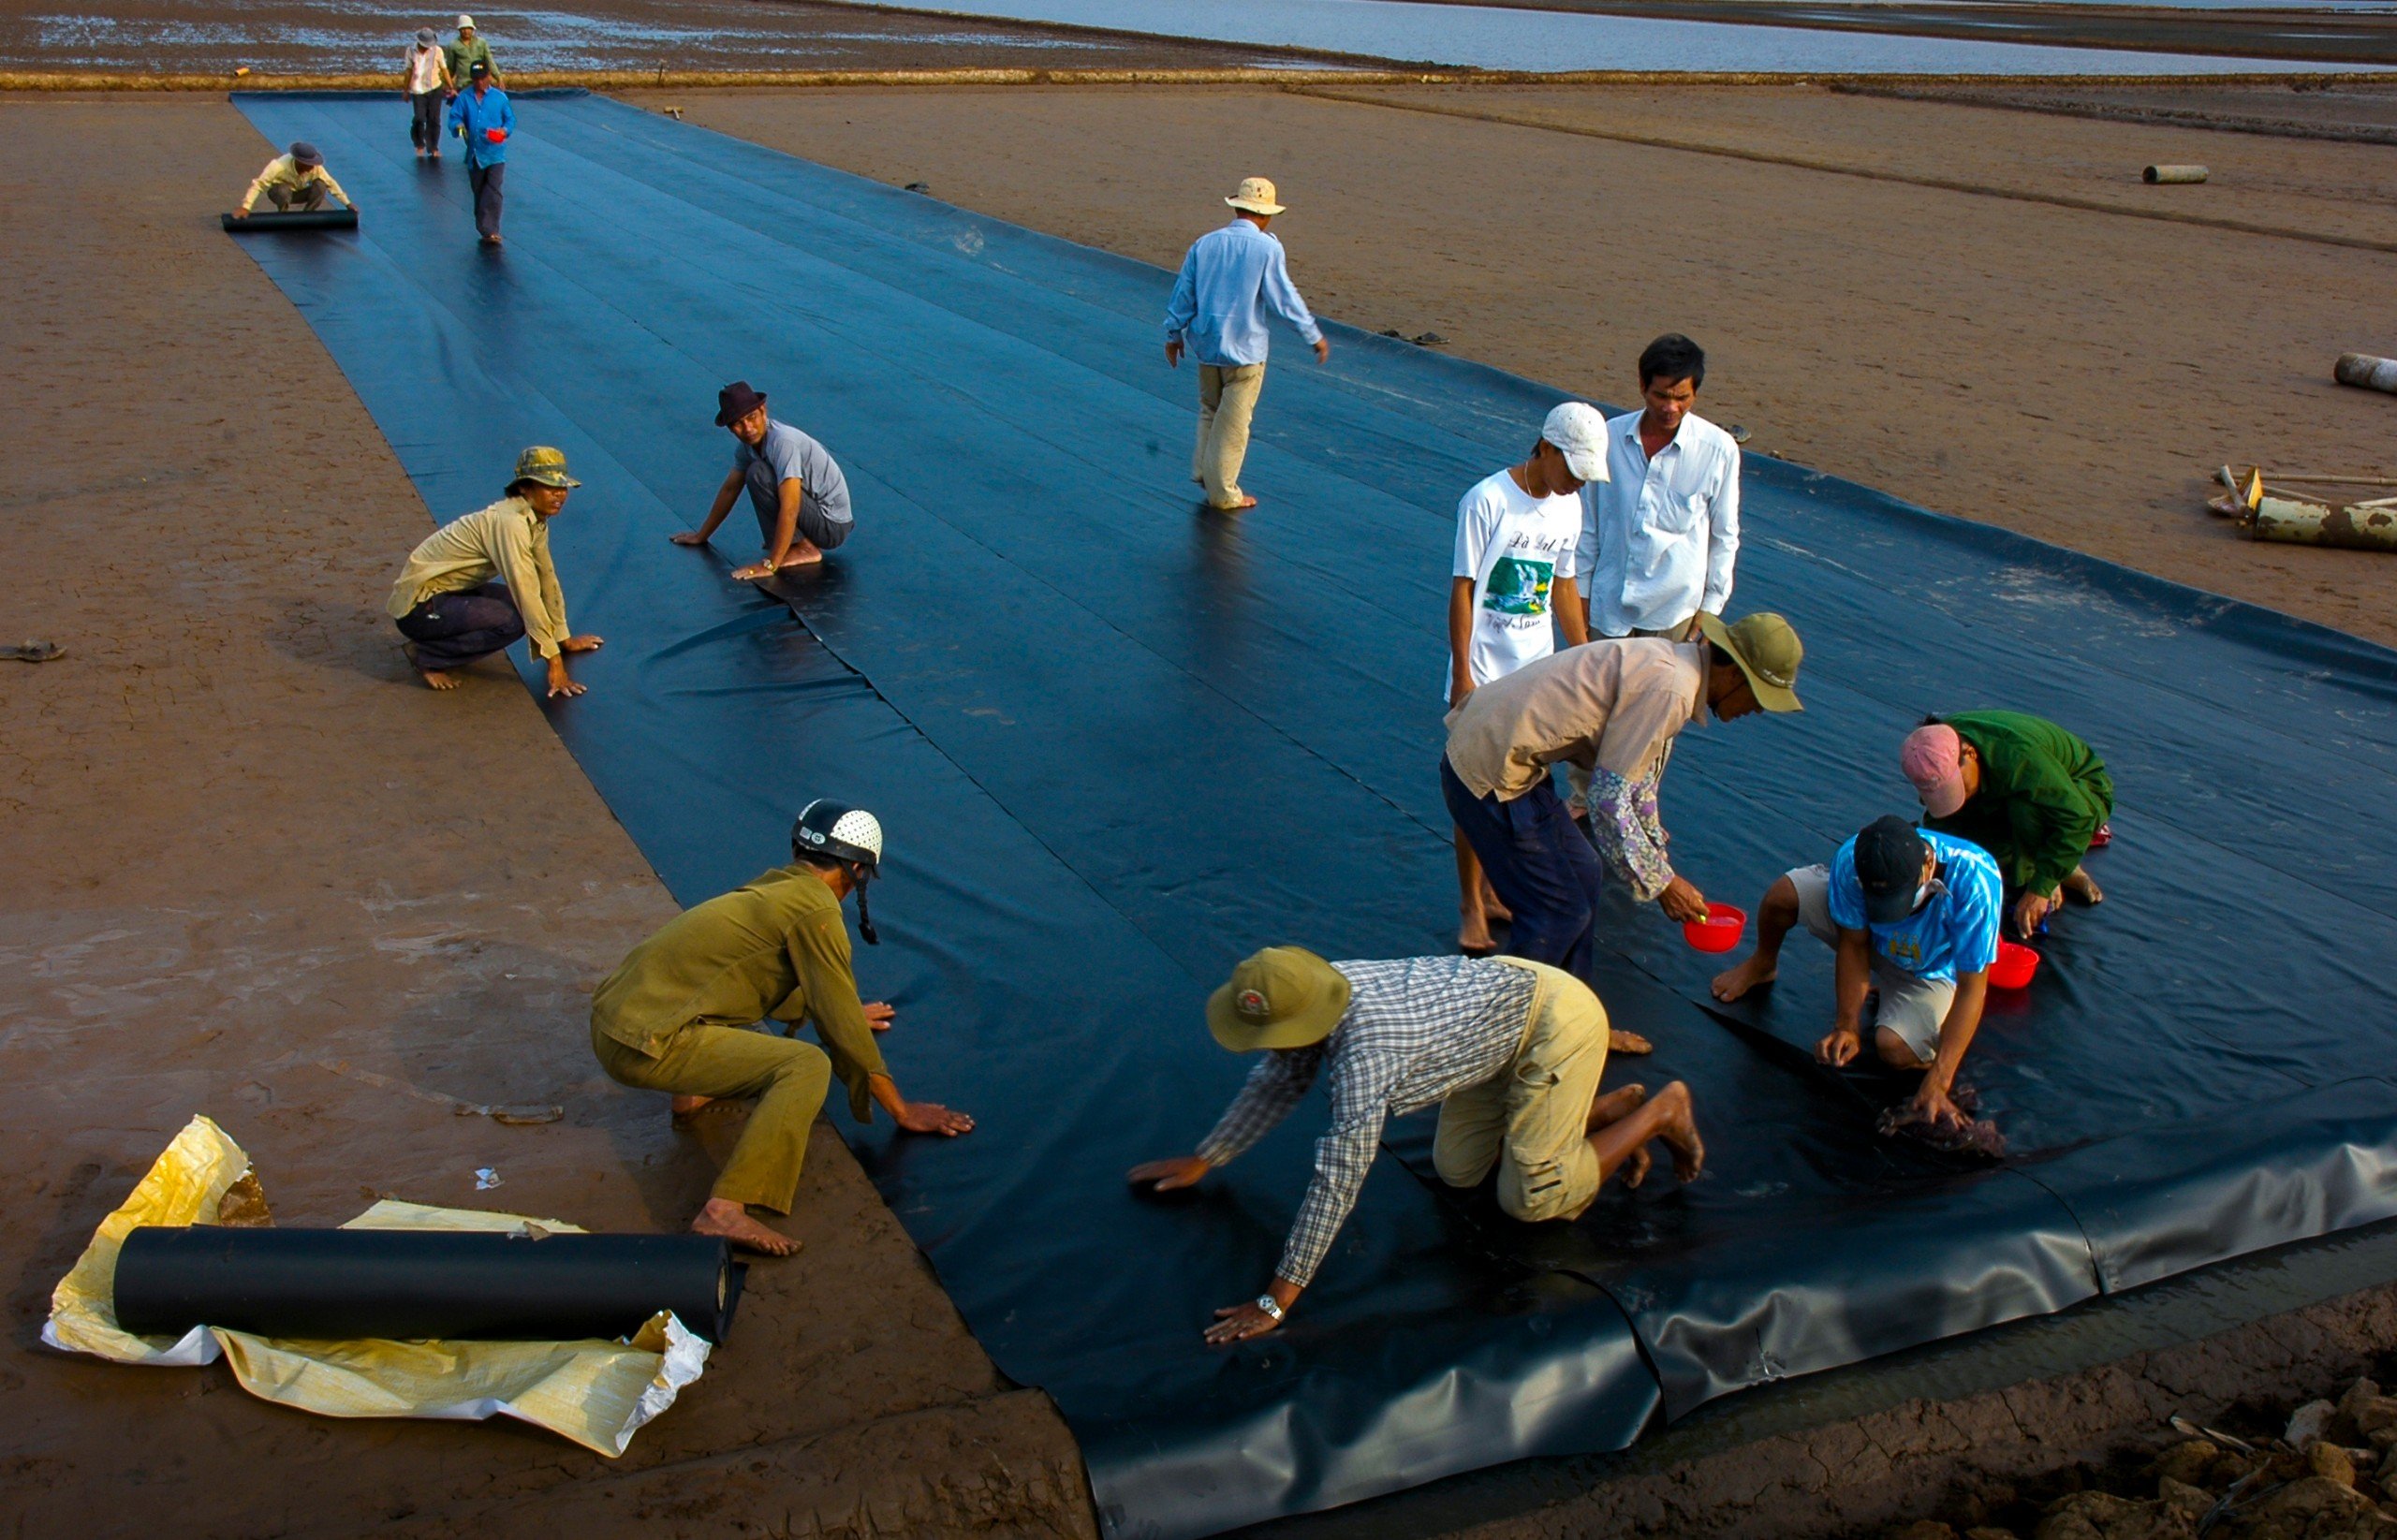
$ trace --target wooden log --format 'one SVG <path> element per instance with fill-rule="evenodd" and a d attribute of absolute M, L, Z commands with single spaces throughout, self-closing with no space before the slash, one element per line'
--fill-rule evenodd
<path fill-rule="evenodd" d="M 2201 165 L 2186 165 L 2158 164 L 2143 168 L 2142 182 L 2151 184 L 2203 183 L 2209 179 L 2209 168 Z"/>
<path fill-rule="evenodd" d="M 2343 385 L 2397 394 L 2397 359 L 2381 358 L 2359 353 L 2349 353 L 2339 357 L 2334 365 L 2334 378 Z"/>

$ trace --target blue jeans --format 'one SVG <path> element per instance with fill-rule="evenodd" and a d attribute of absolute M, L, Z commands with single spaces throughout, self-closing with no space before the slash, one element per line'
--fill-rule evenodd
<path fill-rule="evenodd" d="M 1439 769 L 1444 798 L 1453 819 L 1479 858 L 1495 894 L 1513 913 L 1507 953 L 1556 966 L 1586 981 L 1592 960 L 1596 909 L 1601 888 L 1603 866 L 1545 776 L 1528 793 L 1508 801 L 1471 794 L 1443 755 Z"/>
<path fill-rule="evenodd" d="M 419 667 L 439 671 L 458 667 L 510 646 L 526 634 L 522 619 L 506 584 L 492 581 L 470 589 L 443 593 L 424 601 L 395 623 L 404 637 L 416 643 Z"/>

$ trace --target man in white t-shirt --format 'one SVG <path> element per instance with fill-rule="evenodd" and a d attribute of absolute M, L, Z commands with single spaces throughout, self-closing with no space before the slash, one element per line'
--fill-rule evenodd
<path fill-rule="evenodd" d="M 1530 459 L 1478 482 L 1460 502 L 1448 613 L 1451 653 L 1448 702 L 1453 711 L 1474 689 L 1555 651 L 1551 616 L 1561 620 L 1571 646 L 1589 640 L 1576 574 L 1576 554 L 1583 521 L 1580 492 L 1585 481 L 1604 481 L 1608 475 L 1603 416 L 1585 403 L 1566 403 L 1550 412 Z M 1469 955 L 1489 955 L 1497 949 L 1488 931 L 1493 904 L 1478 860 L 1460 829 L 1455 838 L 1461 898 L 1460 947 Z"/>

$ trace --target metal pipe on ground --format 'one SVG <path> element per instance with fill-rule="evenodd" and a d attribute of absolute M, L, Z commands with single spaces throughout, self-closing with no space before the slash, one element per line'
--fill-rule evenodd
<path fill-rule="evenodd" d="M 2358 504 L 2343 507 L 2266 495 L 2256 508 L 2252 529 L 2255 539 L 2275 542 L 2326 546 L 2345 549 L 2397 551 L 2397 506 L 2387 504 Z"/>
<path fill-rule="evenodd" d="M 2142 181 L 2149 184 L 2200 183 L 2207 182 L 2210 174 L 2209 168 L 2201 165 L 2184 165 L 2160 164 L 2147 166 L 2142 172 Z"/>
<path fill-rule="evenodd" d="M 2334 379 L 2343 385 L 2397 394 L 2397 359 L 2357 353 L 2340 355 L 2334 365 Z"/>

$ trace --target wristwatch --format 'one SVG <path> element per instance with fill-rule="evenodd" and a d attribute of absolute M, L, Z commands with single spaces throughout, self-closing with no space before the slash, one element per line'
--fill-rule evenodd
<path fill-rule="evenodd" d="M 1272 1294 L 1268 1293 L 1259 1296 L 1255 1302 L 1256 1306 L 1278 1325 L 1285 1319 L 1285 1309 Z"/>

